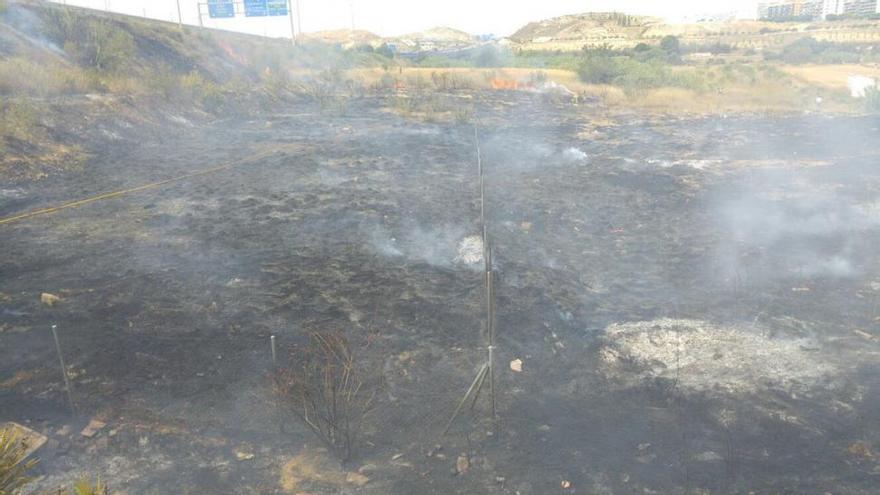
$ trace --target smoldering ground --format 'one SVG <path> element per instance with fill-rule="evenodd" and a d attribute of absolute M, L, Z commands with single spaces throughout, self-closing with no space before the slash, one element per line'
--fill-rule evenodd
<path fill-rule="evenodd" d="M 317 106 L 272 117 L 273 126 L 245 119 L 197 125 L 184 137 L 167 139 L 164 151 L 145 144 L 131 148 L 133 163 L 147 163 L 169 154 L 180 157 L 151 172 L 164 174 L 227 159 L 228 143 L 254 137 L 238 153 L 246 155 L 260 146 L 286 146 L 284 152 L 220 175 L 50 216 L 3 230 L 0 348 L 17 350 L 2 361 L 2 419 L 27 420 L 59 443 L 44 452 L 45 486 L 92 471 L 133 492 L 354 491 L 314 473 L 285 488 L 281 478 L 297 455 L 312 455 L 319 442 L 300 426 L 282 433 L 262 394 L 271 333 L 282 342 L 301 342 L 309 329 L 344 328 L 374 342 L 363 351 L 381 357 L 389 405 L 370 420 L 370 434 L 354 466 L 369 478 L 363 493 L 550 493 L 563 481 L 595 493 L 712 491 L 872 491 L 877 460 L 861 454 L 877 445 L 878 378 L 871 281 L 880 279 L 872 201 L 878 179 L 871 149 L 784 144 L 792 131 L 812 137 L 814 128 L 844 137 L 859 119 L 730 119 L 621 121 L 585 132 L 598 109 L 547 103 L 531 94 L 478 92 L 478 126 L 487 183 L 487 211 L 498 280 L 497 424 L 488 420 L 486 395 L 443 436 L 442 430 L 485 359 L 481 274 L 456 260 L 463 240 L 480 233 L 473 126 L 405 122 L 389 114 L 378 98 L 353 103 L 350 115 L 323 114 Z M 45 184 L 47 197 L 74 197 L 92 181 L 138 182 L 111 160 L 96 160 L 75 187 L 58 180 Z M 82 417 L 69 415 L 46 326 L 58 321 Z M 92 415 L 104 418 L 109 427 L 94 440 L 58 433 L 68 424 L 75 433 Z M 718 266 L 753 267 L 750 290 L 735 286 Z M 846 275 L 807 268 L 836 257 L 849 261 Z M 52 309 L 39 305 L 40 292 L 57 290 L 64 302 Z M 706 167 L 654 165 L 652 159 L 702 161 Z M 461 455 L 468 459 L 468 472 L 455 469 Z M 744 266 L 751 251 L 764 261 Z M 754 142 L 765 143 L 762 154 L 750 151 Z M 739 246 L 730 258 L 722 248 Z M 786 165 L 780 173 L 767 160 Z"/>

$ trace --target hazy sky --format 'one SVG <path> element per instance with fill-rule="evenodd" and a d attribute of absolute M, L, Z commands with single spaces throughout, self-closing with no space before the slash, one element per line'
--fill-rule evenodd
<path fill-rule="evenodd" d="M 351 27 L 353 11 L 355 28 L 373 31 L 383 35 L 395 35 L 422 30 L 436 26 L 449 26 L 477 34 L 507 35 L 528 22 L 559 15 L 592 11 L 621 11 L 659 16 L 679 20 L 686 16 L 737 11 L 743 16 L 754 16 L 757 0 L 542 0 L 536 1 L 518 0 L 300 0 L 303 30 L 307 32 Z M 103 9 L 107 6 L 113 11 L 168 20 L 177 20 L 176 0 L 67 0 L 67 4 Z M 204 20 L 207 26 L 273 36 L 290 36 L 289 21 L 285 18 L 256 19 L 239 17 L 233 20 Z M 180 0 L 184 23 L 198 24 L 198 3 L 206 0 Z"/>

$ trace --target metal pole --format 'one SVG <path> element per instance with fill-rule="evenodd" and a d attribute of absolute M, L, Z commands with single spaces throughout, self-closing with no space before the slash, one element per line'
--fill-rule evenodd
<path fill-rule="evenodd" d="M 202 9 L 202 5 L 204 5 L 200 2 L 197 3 L 198 12 L 198 16 L 199 24 L 200 28 L 204 28 L 203 16 Z"/>
<path fill-rule="evenodd" d="M 301 37 L 303 32 L 301 22 L 301 15 L 300 0 L 296 0 L 296 4 L 297 24 L 297 31 Z"/>
<path fill-rule="evenodd" d="M 77 412 L 75 404 L 73 400 L 71 387 L 66 366 L 61 349 L 60 343 L 57 332 L 57 325 L 53 324 L 51 328 L 57 353 L 58 355 L 66 390 L 69 404 L 73 413 L 76 414 Z"/>
<path fill-rule="evenodd" d="M 293 45 L 297 45 L 297 37 L 294 20 L 293 13 L 293 6 L 291 0 L 287 0 L 288 12 L 289 19 L 290 23 L 291 34 L 291 38 Z"/>
<path fill-rule="evenodd" d="M 175 1 L 177 5 L 178 21 L 179 29 L 183 30 L 182 19 L 181 8 L 180 4 L 180 0 Z"/>
<path fill-rule="evenodd" d="M 273 334 L 270 338 L 271 352 L 272 362 L 273 366 L 277 366 L 276 342 L 276 338 Z"/>

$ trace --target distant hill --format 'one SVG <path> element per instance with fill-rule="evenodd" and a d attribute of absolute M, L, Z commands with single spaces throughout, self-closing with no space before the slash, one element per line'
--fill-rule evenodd
<path fill-rule="evenodd" d="M 519 30 L 509 38 L 518 43 L 539 42 L 553 40 L 579 40 L 621 38 L 637 38 L 647 27 L 662 23 L 659 19 L 615 13 L 587 13 L 583 14 L 562 16 L 530 23 Z"/>
<path fill-rule="evenodd" d="M 785 23 L 752 21 L 704 22 L 684 24 L 668 24 L 657 18 L 629 15 L 617 13 L 586 13 L 559 17 L 529 23 L 507 39 L 508 44 L 514 49 L 548 51 L 575 51 L 587 46 L 595 47 L 607 45 L 616 48 L 630 48 L 640 43 L 655 44 L 666 35 L 678 36 L 686 44 L 699 45 L 724 44 L 737 48 L 761 49 L 767 47 L 778 46 L 808 36 L 825 41 L 861 43 L 880 43 L 880 21 L 815 22 Z"/>
<path fill-rule="evenodd" d="M 338 45 L 344 48 L 350 48 L 359 45 L 367 44 L 372 45 L 377 45 L 382 43 L 382 37 L 369 31 L 363 30 L 357 30 L 344 29 L 340 30 L 330 30 L 308 33 L 303 34 L 303 39 Z"/>
<path fill-rule="evenodd" d="M 426 40 L 440 42 L 453 42 L 470 43 L 475 41 L 475 36 L 463 31 L 447 27 L 436 27 L 425 31 L 405 35 L 397 38 L 403 38 L 419 40 Z"/>

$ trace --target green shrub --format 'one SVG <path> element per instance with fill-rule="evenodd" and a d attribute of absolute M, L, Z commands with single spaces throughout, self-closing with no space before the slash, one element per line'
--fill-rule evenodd
<path fill-rule="evenodd" d="M 592 84 L 614 84 L 617 80 L 625 71 L 623 67 L 624 63 L 620 58 L 595 54 L 588 54 L 583 60 L 578 70 L 579 77 L 582 81 Z"/>
<path fill-rule="evenodd" d="M 660 48 L 664 51 L 671 55 L 678 56 L 681 52 L 681 44 L 679 38 L 675 36 L 669 35 L 662 38 L 660 44 Z"/>
<path fill-rule="evenodd" d="M 63 48 L 66 53 L 82 65 L 103 72 L 119 72 L 129 67 L 137 51 L 133 36 L 129 32 L 110 21 L 85 17 L 71 10 L 54 8 L 46 10 L 45 24 L 50 38 Z"/>

